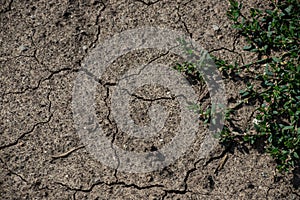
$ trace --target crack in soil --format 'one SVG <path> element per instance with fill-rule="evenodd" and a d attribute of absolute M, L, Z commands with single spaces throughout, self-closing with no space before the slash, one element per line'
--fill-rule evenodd
<path fill-rule="evenodd" d="M 27 135 L 33 132 L 34 132 L 35 128 L 40 125 L 46 124 L 50 122 L 53 115 L 53 113 L 51 113 L 49 117 L 46 121 L 39 122 L 34 125 L 29 131 L 25 132 L 18 137 L 15 141 L 5 145 L 1 146 L 0 145 L 0 150 L 11 147 L 17 145 L 19 141 Z"/>
<path fill-rule="evenodd" d="M 99 20 L 101 16 L 101 15 L 106 8 L 107 7 L 105 3 L 104 4 L 102 0 L 101 3 L 103 7 L 102 10 L 101 8 L 96 18 L 95 26 L 99 27 L 97 28 L 96 39 L 89 45 L 89 49 L 92 49 L 90 48 L 95 47 L 95 44 L 99 41 L 100 33 L 100 24 Z"/>
<path fill-rule="evenodd" d="M 53 76 L 57 75 L 55 74 L 60 74 L 60 73 L 65 71 L 69 71 L 69 73 L 76 72 L 80 71 L 78 69 L 74 69 L 67 67 L 65 68 L 63 68 L 56 71 L 50 71 L 48 70 L 50 73 L 47 77 L 43 78 L 40 79 L 37 85 L 32 87 L 28 87 L 21 91 L 16 91 L 12 92 L 12 91 L 4 93 L 3 96 L 14 94 L 23 94 L 28 91 L 33 91 L 39 89 L 40 85 L 44 82 L 48 80 L 51 80 Z"/>
<path fill-rule="evenodd" d="M 7 165 L 7 163 L 5 163 L 2 159 L 1 157 L 0 160 L 9 172 L 14 175 L 18 177 L 23 181 L 27 183 L 29 182 L 21 175 L 17 173 L 10 169 Z"/>
<path fill-rule="evenodd" d="M 225 157 L 228 152 L 232 149 L 233 145 L 234 144 L 229 144 L 222 152 L 220 155 L 212 157 L 206 161 L 203 165 L 203 167 L 206 167 L 207 166 L 212 162 L 216 160 L 218 160 Z"/>
<path fill-rule="evenodd" d="M 185 20 L 182 19 L 182 16 L 179 11 L 180 9 L 181 4 L 179 4 L 179 6 L 177 8 L 177 13 L 179 17 L 179 20 L 183 25 L 186 31 L 190 37 L 191 38 L 193 38 L 193 33 L 191 32 L 190 31 L 185 21 Z"/>
<path fill-rule="evenodd" d="M 243 57 L 240 53 L 236 52 L 236 43 L 239 37 L 237 34 L 234 36 L 234 40 L 232 44 L 232 49 L 231 49 L 224 47 L 216 48 L 209 51 L 207 52 L 210 54 L 214 52 L 222 51 L 223 50 L 227 51 L 231 53 L 237 54 L 241 60 L 242 64 L 244 65 L 245 63 Z"/>
<path fill-rule="evenodd" d="M 116 131 L 114 133 L 112 137 L 111 143 L 111 147 L 114 151 L 115 156 L 117 160 L 117 166 L 115 170 L 114 168 L 114 177 L 118 180 L 117 174 L 119 166 L 120 166 L 120 159 L 115 148 L 114 148 L 113 144 L 115 140 L 116 136 L 119 131 L 118 127 L 115 124 L 114 129 L 115 127 Z M 112 125 L 113 123 L 110 118 L 111 112 L 111 108 L 110 110 L 107 100 L 108 102 L 109 94 L 109 87 L 105 87 L 106 89 L 106 96 L 104 100 L 105 104 L 105 105 L 108 109 L 108 115 L 106 117 L 110 124 Z"/>
<path fill-rule="evenodd" d="M 72 191 L 88 193 L 92 191 L 95 186 L 104 185 L 109 186 L 113 186 L 120 185 L 126 188 L 130 188 L 132 187 L 139 190 L 143 190 L 153 188 L 162 188 L 165 186 L 163 185 L 157 184 L 155 185 L 139 186 L 135 184 L 127 184 L 124 182 L 120 182 L 118 181 L 110 183 L 107 183 L 103 181 L 98 181 L 94 183 L 88 188 L 74 188 L 69 186 L 69 185 L 59 182 L 54 182 L 54 183 L 62 186 L 67 188 L 68 190 L 72 190 Z"/>
<path fill-rule="evenodd" d="M 160 2 L 160 0 L 152 1 L 149 0 L 146 2 L 142 0 L 135 0 L 135 2 L 139 2 L 144 4 L 148 6 L 154 5 L 155 4 L 159 2 Z"/>

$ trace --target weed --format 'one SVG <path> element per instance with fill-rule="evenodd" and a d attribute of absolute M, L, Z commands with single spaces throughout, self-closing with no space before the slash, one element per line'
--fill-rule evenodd
<path fill-rule="evenodd" d="M 256 102 L 257 104 L 253 121 L 251 122 L 256 131 L 255 133 L 251 133 L 247 129 L 242 133 L 238 133 L 234 132 L 230 129 L 230 125 L 225 125 L 219 136 L 220 142 L 224 143 L 241 142 L 248 142 L 253 145 L 256 141 L 264 142 L 266 151 L 277 161 L 277 168 L 281 171 L 287 171 L 295 167 L 295 165 L 300 164 L 299 158 L 300 154 L 300 74 L 299 57 L 300 53 L 299 46 L 300 41 L 299 36 L 299 16 L 300 4 L 298 0 L 287 0 L 272 2 L 270 6 L 274 9 L 266 10 L 261 10 L 254 8 L 250 8 L 249 18 L 244 16 L 241 11 L 243 5 L 234 0 L 229 0 L 230 4 L 230 8 L 227 12 L 229 19 L 233 21 L 233 27 L 238 30 L 239 34 L 246 38 L 248 45 L 244 47 L 244 51 L 257 52 L 259 60 L 240 66 L 236 63 L 232 65 L 222 59 L 214 58 L 216 64 L 221 71 L 227 74 L 227 79 L 242 72 L 249 73 L 249 69 L 252 67 L 264 68 L 262 73 L 256 73 L 253 82 L 247 81 L 247 87 L 240 92 L 242 100 L 233 108 L 226 111 L 226 120 L 229 124 L 235 109 L 249 103 L 249 101 Z M 185 63 L 174 66 L 177 70 L 196 80 L 203 81 L 202 77 L 195 68 L 195 64 L 191 63 Z M 197 110 L 203 117 L 206 123 L 210 117 L 210 107 L 205 110 L 195 104 L 192 109 Z M 187 43 L 182 40 L 180 42 L 188 54 L 193 54 L 193 51 L 187 47 Z M 253 76 L 252 72 L 249 76 Z"/>
<path fill-rule="evenodd" d="M 299 15 L 300 5 L 298 0 L 289 0 L 274 2 L 270 5 L 275 9 L 269 10 L 261 10 L 253 8 L 250 9 L 250 17 L 245 17 L 241 11 L 242 5 L 236 1 L 230 0 L 230 8 L 228 12 L 228 16 L 234 23 L 234 27 L 240 34 L 246 38 L 248 45 L 244 47 L 244 51 L 256 52 L 260 58 L 264 58 L 240 67 L 229 65 L 224 61 L 216 59 L 216 64 L 223 70 L 234 70 L 238 73 L 241 70 L 247 71 L 251 66 L 255 66 L 264 67 L 264 73 L 260 74 L 256 74 L 255 80 L 260 82 L 260 86 L 257 90 L 252 83 L 248 82 L 248 87 L 240 92 L 242 98 L 247 99 L 251 98 L 261 102 L 258 108 L 256 109 L 258 113 L 253 121 L 253 126 L 257 129 L 257 134 L 245 134 L 241 137 L 231 133 L 226 127 L 221 134 L 221 141 L 229 141 L 242 139 L 253 144 L 257 139 L 262 138 L 266 144 L 266 149 L 276 160 L 278 164 L 277 166 L 280 171 L 287 171 L 299 163 L 300 147 L 300 74 L 299 57 L 300 53 L 299 48 Z"/>

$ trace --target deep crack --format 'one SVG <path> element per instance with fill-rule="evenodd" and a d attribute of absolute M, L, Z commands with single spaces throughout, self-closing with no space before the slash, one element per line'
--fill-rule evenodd
<path fill-rule="evenodd" d="M 104 4 L 102 0 L 101 3 L 103 6 L 103 7 L 99 12 L 96 18 L 95 26 L 99 27 L 97 28 L 96 39 L 90 44 L 89 49 L 92 49 L 90 48 L 95 47 L 95 44 L 99 41 L 100 33 L 100 24 L 99 20 L 101 16 L 101 15 L 106 8 L 105 2 Z"/>

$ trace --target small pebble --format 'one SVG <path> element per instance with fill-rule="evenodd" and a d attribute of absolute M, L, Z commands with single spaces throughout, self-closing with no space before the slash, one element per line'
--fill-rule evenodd
<path fill-rule="evenodd" d="M 18 47 L 18 50 L 21 52 L 27 51 L 29 49 L 28 46 L 22 45 Z"/>
<path fill-rule="evenodd" d="M 220 30 L 220 27 L 216 25 L 212 25 L 213 30 L 216 31 Z"/>
<path fill-rule="evenodd" d="M 218 35 L 217 37 L 219 40 L 223 39 L 223 36 L 222 35 Z"/>

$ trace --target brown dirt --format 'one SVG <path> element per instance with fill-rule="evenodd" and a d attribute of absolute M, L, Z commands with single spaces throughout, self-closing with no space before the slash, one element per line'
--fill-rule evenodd
<path fill-rule="evenodd" d="M 0 199 L 300 199 L 299 172 L 287 174 L 278 174 L 275 170 L 276 163 L 266 154 L 250 147 L 238 148 L 234 146 L 227 149 L 220 145 L 205 159 L 197 159 L 197 154 L 206 131 L 205 125 L 201 122 L 196 141 L 189 150 L 175 162 L 159 171 L 144 173 L 127 173 L 108 167 L 95 159 L 84 146 L 75 131 L 71 105 L 74 82 L 84 59 L 96 46 L 117 33 L 134 28 L 146 26 L 158 26 L 183 32 L 194 39 L 205 49 L 215 55 L 231 61 L 237 60 L 245 64 L 256 57 L 242 52 L 244 41 L 236 34 L 226 16 L 228 2 L 221 0 L 204 1 L 200 0 L 159 0 L 155 1 L 143 0 L 38 1 L 40 2 L 10 1 L 2 0 L 0 6 L 0 154 Z M 110 89 L 125 71 L 140 65 L 155 62 L 171 66 L 181 59 L 166 51 L 150 50 L 132 52 L 119 58 L 113 63 L 97 89 L 96 102 L 97 119 L 105 131 L 107 137 L 124 150 L 140 152 L 148 152 L 161 147 L 172 140 L 173 130 L 180 119 L 176 113 L 178 102 L 168 99 L 159 100 L 158 103 L 166 107 L 171 113 L 166 126 L 158 136 L 146 141 L 129 136 L 125 133 L 119 131 L 110 113 Z M 143 98 L 131 98 L 131 115 L 136 124 L 149 124 L 147 110 L 153 101 L 143 101 L 144 98 L 157 99 L 167 93 L 163 88 L 145 87 L 135 92 Z M 238 91 L 244 87 L 243 80 L 226 80 L 225 81 L 229 101 L 229 106 L 239 99 Z M 236 126 L 246 127 L 253 107 L 245 107 L 240 109 L 236 118 Z M 266 6 L 259 1 L 244 1 L 246 8 Z M 202 92 L 195 84 L 194 88 L 199 96 Z M 52 157 L 65 153 L 65 156 L 57 158 Z"/>

